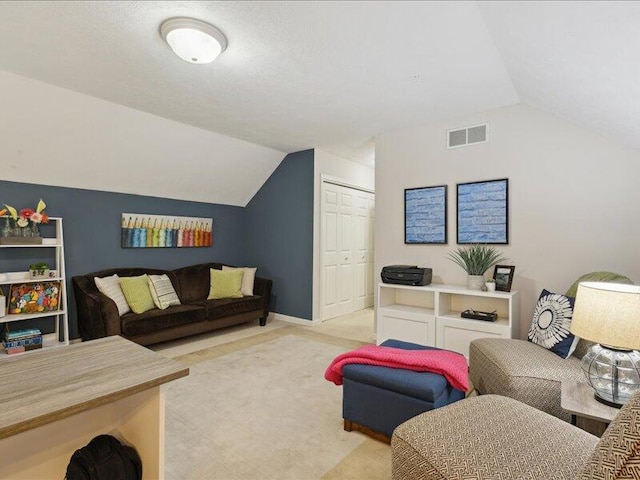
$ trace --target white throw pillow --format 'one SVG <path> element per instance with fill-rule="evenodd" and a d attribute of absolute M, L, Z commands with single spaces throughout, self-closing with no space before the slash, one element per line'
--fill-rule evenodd
<path fill-rule="evenodd" d="M 148 279 L 149 289 L 155 305 L 160 309 L 165 309 L 173 305 L 179 305 L 181 304 L 176 292 L 168 276 L 164 274 L 162 275 L 148 275 Z"/>
<path fill-rule="evenodd" d="M 94 281 L 99 291 L 113 300 L 116 304 L 120 316 L 121 316 L 131 311 L 120 285 L 118 275 L 116 274 L 111 276 L 102 278 L 94 277 Z"/>
<path fill-rule="evenodd" d="M 235 270 L 240 269 L 244 270 L 244 273 L 241 286 L 241 291 L 244 296 L 253 296 L 253 291 L 257 267 L 229 267 L 223 265 L 222 270 Z"/>

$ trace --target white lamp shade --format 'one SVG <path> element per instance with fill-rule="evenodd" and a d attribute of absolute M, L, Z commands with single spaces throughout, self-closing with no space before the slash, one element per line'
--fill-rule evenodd
<path fill-rule="evenodd" d="M 160 32 L 162 36 L 177 56 L 190 63 L 201 64 L 211 63 L 216 58 L 226 49 L 227 43 L 226 37 L 215 27 L 199 20 L 187 18 L 172 18 L 164 22 L 160 27 Z"/>
<path fill-rule="evenodd" d="M 640 350 L 640 286 L 595 282 L 585 282 L 579 284 L 570 329 L 573 334 L 581 338 L 611 347 L 621 349 Z"/>

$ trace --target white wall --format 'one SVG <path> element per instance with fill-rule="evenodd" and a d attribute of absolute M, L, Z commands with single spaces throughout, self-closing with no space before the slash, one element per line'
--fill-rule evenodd
<path fill-rule="evenodd" d="M 283 159 L 285 153 L 166 119 L 96 98 L 9 73 L 0 71 L 0 178 L 4 180 L 145 195 L 232 205 L 245 206 Z"/>
<path fill-rule="evenodd" d="M 608 270 L 629 276 L 636 283 L 640 283 L 640 260 L 637 255 L 640 235 L 640 152 L 622 147 L 610 140 L 572 125 L 544 112 L 519 104 L 451 121 L 379 135 L 376 139 L 376 199 L 375 260 L 376 276 L 384 265 L 412 263 L 433 268 L 435 282 L 465 284 L 466 275 L 462 269 L 444 257 L 456 246 L 456 183 L 509 177 L 509 246 L 497 246 L 510 259 L 503 263 L 517 266 L 512 290 L 520 290 L 521 318 L 520 337 L 526 336 L 534 305 L 542 288 L 564 293 L 579 275 L 592 271 Z M 448 228 L 449 242 L 448 246 L 404 245 L 403 190 L 407 188 L 448 184 Z M 489 121 L 489 143 L 449 150 L 446 146 L 446 129 L 482 123 Z"/>
<path fill-rule="evenodd" d="M 320 194 L 323 175 L 339 180 L 349 185 L 372 191 L 375 189 L 375 170 L 366 166 L 315 148 L 314 153 L 314 201 L 313 264 L 313 321 L 320 321 L 320 223 L 321 219 L 320 210 Z"/>

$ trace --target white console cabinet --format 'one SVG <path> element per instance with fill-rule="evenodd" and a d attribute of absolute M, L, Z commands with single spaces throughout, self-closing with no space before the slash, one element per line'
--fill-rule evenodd
<path fill-rule="evenodd" d="M 436 284 L 425 286 L 409 286 L 380 283 L 378 287 L 377 306 L 377 329 L 376 336 L 378 344 L 390 338 L 456 351 L 468 357 L 470 342 L 475 339 L 489 337 L 516 338 L 518 334 L 518 292 L 486 292 L 470 290 L 463 286 Z M 497 312 L 499 318 L 494 322 L 462 318 L 461 312 L 468 309 L 480 311 Z"/>

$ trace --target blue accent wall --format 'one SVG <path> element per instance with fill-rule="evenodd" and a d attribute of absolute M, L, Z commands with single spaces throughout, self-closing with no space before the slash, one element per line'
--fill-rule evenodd
<path fill-rule="evenodd" d="M 312 316 L 313 252 L 314 150 L 307 150 L 287 155 L 271 176 L 244 209 L 246 264 L 258 266 L 258 275 L 273 279 L 272 311 L 290 316 L 311 320 Z"/>
<path fill-rule="evenodd" d="M 75 303 L 70 277 L 104 269 L 123 267 L 142 267 L 168 269 L 214 261 L 235 265 L 258 266 L 258 276 L 273 279 L 271 311 L 285 315 L 312 320 L 313 246 L 313 190 L 314 156 L 313 149 L 287 155 L 274 172 L 245 208 L 232 206 L 62 187 L 0 181 L 0 205 L 6 203 L 19 209 L 27 207 L 34 208 L 41 197 L 47 204 L 46 212 L 50 216 L 63 218 L 70 335 L 71 339 L 78 337 Z M 213 246 L 208 248 L 121 249 L 121 212 L 202 217 L 213 217 Z M 54 265 L 53 249 L 0 248 L 0 272 L 27 270 L 30 263 L 41 261 Z M 42 225 L 43 236 L 53 236 L 52 225 Z M 26 326 L 36 325 L 46 331 L 51 322 L 32 322 Z M 4 285 L 5 295 L 9 289 Z"/>
<path fill-rule="evenodd" d="M 63 218 L 67 285 L 69 308 L 70 337 L 75 338 L 78 334 L 74 300 L 70 281 L 71 277 L 107 268 L 128 267 L 145 267 L 167 269 L 214 261 L 235 265 L 245 264 L 245 257 L 243 248 L 244 228 L 243 208 L 232 206 L 78 189 L 0 181 L 0 205 L 6 203 L 19 209 L 27 207 L 34 208 L 41 197 L 47 204 L 46 212 L 51 216 Z M 213 217 L 213 246 L 209 248 L 171 248 L 121 249 L 121 212 L 202 217 Z M 53 262 L 53 254 L 47 255 L 44 249 L 6 249 L 0 249 L 0 271 L 26 271 L 29 264 L 39 261 Z"/>

